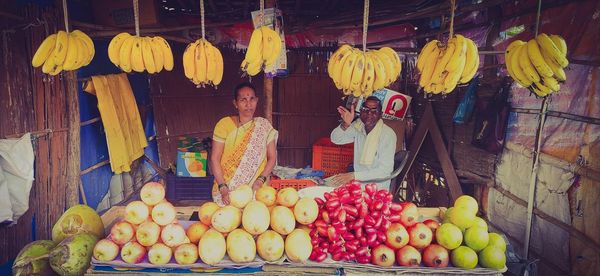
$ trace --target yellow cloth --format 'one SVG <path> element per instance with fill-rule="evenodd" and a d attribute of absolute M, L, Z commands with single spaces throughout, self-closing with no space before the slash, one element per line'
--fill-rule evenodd
<path fill-rule="evenodd" d="M 116 173 L 128 172 L 133 161 L 144 154 L 144 149 L 148 144 L 145 135 L 137 105 L 129 82 L 126 74 L 113 74 L 115 75 L 97 76 L 92 76 L 90 81 L 85 85 L 84 90 L 97 96 L 98 100 L 98 107 L 106 135 L 111 167 L 112 171 Z"/>
<path fill-rule="evenodd" d="M 230 190 L 233 190 L 240 185 L 251 185 L 258 177 L 263 170 L 266 164 L 266 150 L 268 144 L 277 139 L 277 131 L 263 118 L 258 117 L 250 121 L 239 127 L 236 126 L 237 117 L 224 117 L 215 125 L 213 140 L 217 142 L 224 143 L 224 150 L 220 162 L 225 180 L 228 185 Z M 252 141 L 252 137 L 255 131 L 265 131 L 268 133 L 263 133 L 266 138 L 259 141 L 254 141 L 260 143 L 257 146 L 260 150 L 255 158 L 258 158 L 259 162 L 257 167 L 239 168 L 243 158 L 249 157 L 246 151 Z M 230 183 L 238 170 L 243 170 L 251 175 L 249 183 Z M 214 182 L 213 189 L 213 200 L 222 206 L 222 203 L 218 189 L 218 183 Z M 268 124 L 261 127 L 257 127 L 257 121 Z"/>
<path fill-rule="evenodd" d="M 380 138 L 383 127 L 383 121 L 380 119 L 376 124 L 374 128 L 368 133 L 364 144 L 359 162 L 360 164 L 370 166 L 368 165 L 372 165 L 379 143 Z M 359 124 L 356 124 L 357 127 Z M 365 124 L 361 124 L 361 126 Z"/>

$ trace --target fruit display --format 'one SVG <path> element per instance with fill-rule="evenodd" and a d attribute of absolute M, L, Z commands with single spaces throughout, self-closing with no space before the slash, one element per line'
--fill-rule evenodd
<path fill-rule="evenodd" d="M 44 39 L 36 51 L 32 59 L 32 67 L 38 67 L 42 66 L 42 72 L 53 76 L 63 71 L 70 71 L 78 69 L 89 64 L 92 60 L 95 54 L 95 49 L 92 39 L 85 33 L 79 30 L 75 30 L 71 32 L 66 32 L 62 30 L 50 35 Z"/>
<path fill-rule="evenodd" d="M 528 89 L 536 95 L 540 97 L 544 97 L 560 90 L 560 83 L 566 81 L 566 75 L 564 69 L 569 63 L 567 56 L 567 46 L 565 41 L 561 36 L 542 33 L 536 37 L 526 42 L 521 40 L 516 40 L 510 43 L 506 49 L 505 54 L 505 62 L 508 73 L 519 85 Z"/>
<path fill-rule="evenodd" d="M 124 32 L 116 35 L 110 42 L 108 46 L 108 56 L 111 62 L 125 72 L 129 73 L 133 71 L 141 73 L 145 71 L 150 74 L 159 73 L 164 69 L 168 71 L 172 71 L 174 64 L 172 51 L 168 42 L 163 38 L 159 36 L 151 37 L 142 37 Z"/>
<path fill-rule="evenodd" d="M 342 90 L 345 95 L 352 95 L 356 97 L 362 96 L 367 97 L 375 91 L 383 88 L 396 81 L 401 71 L 401 67 L 402 63 L 397 53 L 392 49 L 388 47 L 383 47 L 377 50 L 362 51 L 352 47 L 350 45 L 344 44 L 337 49 L 331 56 L 328 62 L 327 70 L 330 77 L 334 82 L 337 89 Z"/>
<path fill-rule="evenodd" d="M 223 75 L 224 66 L 222 54 L 219 49 L 213 46 L 210 42 L 203 38 L 201 38 L 189 44 L 188 44 L 183 54 L 183 64 L 185 76 L 197 86 L 202 86 L 209 85 L 216 87 L 221 83 Z"/>
<path fill-rule="evenodd" d="M 251 36 L 245 57 L 240 66 L 240 69 L 246 74 L 250 76 L 255 76 L 263 69 L 275 63 L 275 62 L 281 53 L 282 45 L 282 41 L 279 33 L 267 26 L 263 26 L 254 30 Z"/>
<path fill-rule="evenodd" d="M 437 94 L 447 94 L 452 92 L 458 84 L 465 84 L 471 81 L 475 75 L 479 67 L 479 55 L 477 45 L 470 39 L 458 34 L 454 34 L 446 43 L 436 40 L 432 40 L 425 45 L 418 56 L 416 66 L 420 74 L 419 85 L 426 93 Z"/>

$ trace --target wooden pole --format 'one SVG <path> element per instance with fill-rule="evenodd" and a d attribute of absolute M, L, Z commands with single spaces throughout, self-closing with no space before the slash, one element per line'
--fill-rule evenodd
<path fill-rule="evenodd" d="M 78 92 L 77 79 L 75 71 L 65 72 L 66 80 L 66 87 L 68 115 L 68 134 L 67 139 L 68 143 L 67 148 L 67 172 L 66 195 L 66 207 L 69 208 L 79 203 L 79 198 L 78 194 L 80 179 L 80 115 L 78 97 Z"/>
<path fill-rule="evenodd" d="M 270 122 L 272 123 L 273 122 L 272 118 L 273 114 L 273 78 L 268 78 L 265 73 L 263 80 L 263 87 L 265 98 L 264 114 L 266 119 Z M 271 8 L 275 6 L 275 0 L 265 0 L 265 9 L 267 8 Z"/>

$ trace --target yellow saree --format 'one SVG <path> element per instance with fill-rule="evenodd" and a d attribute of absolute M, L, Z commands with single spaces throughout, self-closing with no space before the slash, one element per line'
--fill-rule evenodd
<path fill-rule="evenodd" d="M 242 185 L 251 185 L 258 177 L 266 165 L 267 144 L 277 139 L 277 132 L 271 125 L 269 121 L 261 117 L 257 117 L 241 126 L 237 127 L 233 117 L 225 117 L 218 122 L 214 129 L 213 140 L 217 142 L 224 143 L 224 151 L 220 161 L 224 178 L 231 191 Z M 218 190 L 218 183 L 214 182 L 212 193 L 213 197 L 213 201 L 222 206 L 223 204 L 220 192 Z"/>

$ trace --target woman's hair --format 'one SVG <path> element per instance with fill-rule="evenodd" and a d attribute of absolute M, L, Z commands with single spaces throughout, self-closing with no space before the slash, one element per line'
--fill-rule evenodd
<path fill-rule="evenodd" d="M 248 82 L 244 82 L 239 84 L 234 88 L 234 100 L 238 100 L 237 99 L 239 95 L 239 91 L 244 88 L 248 88 L 252 89 L 255 95 L 256 95 L 256 90 L 254 86 L 250 83 Z"/>

